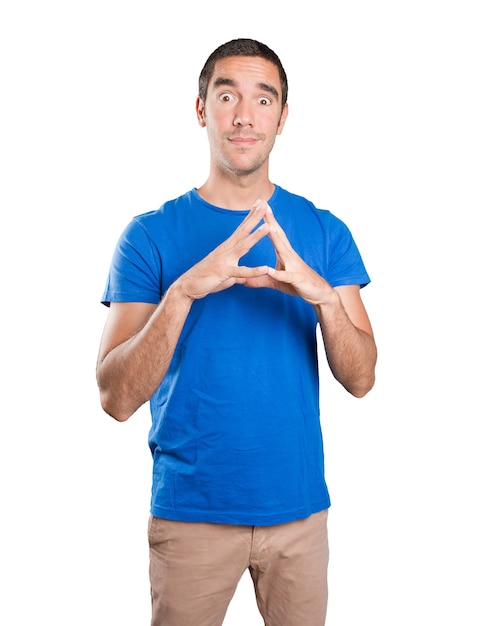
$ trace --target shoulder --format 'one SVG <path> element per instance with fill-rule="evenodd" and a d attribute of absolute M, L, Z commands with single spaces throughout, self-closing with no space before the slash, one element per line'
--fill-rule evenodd
<path fill-rule="evenodd" d="M 307 198 L 301 195 L 287 191 L 281 187 L 276 186 L 275 191 L 270 201 L 271 206 L 288 219 L 293 218 L 308 226 L 310 221 L 324 229 L 328 234 L 332 233 L 338 236 L 349 231 L 348 227 L 342 220 L 329 210 L 324 208 L 320 208 L 313 202 Z"/>
<path fill-rule="evenodd" d="M 158 245 L 158 242 L 165 237 L 166 233 L 174 229 L 175 224 L 183 217 L 187 220 L 188 209 L 191 205 L 191 197 L 194 193 L 190 191 L 185 194 L 165 202 L 157 209 L 134 215 L 123 231 L 120 238 L 120 242 L 125 242 L 132 244 L 136 247 L 151 245 Z"/>
<path fill-rule="evenodd" d="M 193 205 L 193 201 L 195 194 L 195 190 L 192 190 L 176 198 L 166 201 L 157 209 L 138 214 L 133 217 L 132 223 L 138 224 L 141 228 L 149 229 L 155 225 L 174 218 L 177 214 Z"/>

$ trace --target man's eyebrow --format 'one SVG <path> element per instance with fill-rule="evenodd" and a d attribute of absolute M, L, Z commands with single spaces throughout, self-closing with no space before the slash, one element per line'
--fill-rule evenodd
<path fill-rule="evenodd" d="M 214 80 L 214 87 L 225 86 L 223 85 L 235 87 L 237 85 L 236 84 L 232 79 L 228 78 L 219 77 Z"/>
<path fill-rule="evenodd" d="M 231 78 L 218 77 L 214 81 L 213 86 L 216 88 L 221 86 L 225 86 L 236 87 L 237 83 Z M 278 101 L 279 97 L 279 94 L 276 88 L 271 85 L 262 82 L 257 85 L 259 89 L 268 93 L 274 96 Z"/>
<path fill-rule="evenodd" d="M 259 88 L 274 96 L 277 100 L 279 99 L 279 95 L 277 89 L 271 85 L 264 83 L 259 83 Z"/>

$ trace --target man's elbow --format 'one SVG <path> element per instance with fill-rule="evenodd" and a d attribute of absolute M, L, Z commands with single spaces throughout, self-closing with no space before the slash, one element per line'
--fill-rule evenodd
<path fill-rule="evenodd" d="M 375 376 L 374 371 L 372 374 L 356 383 L 347 387 L 348 392 L 352 395 L 357 398 L 362 398 L 368 394 L 374 386 L 375 380 Z"/>
<path fill-rule="evenodd" d="M 134 411 L 125 406 L 120 403 L 115 401 L 112 395 L 108 392 L 100 390 L 100 402 L 101 406 L 105 413 L 106 413 L 117 421 L 122 422 L 126 421 L 133 415 Z"/>

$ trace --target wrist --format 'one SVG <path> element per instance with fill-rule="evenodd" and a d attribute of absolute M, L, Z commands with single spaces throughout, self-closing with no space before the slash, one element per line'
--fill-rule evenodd
<path fill-rule="evenodd" d="M 168 298 L 176 304 L 174 305 L 184 308 L 190 308 L 194 299 L 187 294 L 183 281 L 179 277 L 168 289 L 165 298 Z"/>
<path fill-rule="evenodd" d="M 317 299 L 312 303 L 314 307 L 320 307 L 332 308 L 341 304 L 341 299 L 339 293 L 333 288 L 328 285 L 322 291 Z"/>

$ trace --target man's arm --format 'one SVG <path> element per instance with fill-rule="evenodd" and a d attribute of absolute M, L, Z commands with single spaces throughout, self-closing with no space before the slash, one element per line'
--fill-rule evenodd
<path fill-rule="evenodd" d="M 101 340 L 97 366 L 97 379 L 100 392 L 101 405 L 108 414 L 119 421 L 125 421 L 143 404 L 152 396 L 167 372 L 179 337 L 190 308 L 190 301 L 175 287 L 170 287 L 159 305 L 134 302 L 111 303 L 107 319 Z"/>
<path fill-rule="evenodd" d="M 303 261 L 293 249 L 285 233 L 276 220 L 269 206 L 264 219 L 269 226 L 269 236 L 276 250 L 277 260 L 276 268 L 269 268 L 268 274 L 248 280 L 246 284 L 250 287 L 270 287 L 295 296 L 299 296 L 314 307 L 320 324 L 327 358 L 333 375 L 353 396 L 363 397 L 374 385 L 377 351 L 370 322 L 360 295 L 359 284 L 334 288 L 322 277 Z"/>
<path fill-rule="evenodd" d="M 357 397 L 362 397 L 368 393 L 374 385 L 377 351 L 370 322 L 360 295 L 360 285 L 350 285 L 335 288 L 332 295 L 326 296 L 323 303 L 315 304 L 314 308 L 320 324 L 327 359 L 331 370 L 334 376 L 344 387 L 348 392 Z"/>
<path fill-rule="evenodd" d="M 239 259 L 268 233 L 269 227 L 266 223 L 254 230 L 265 214 L 266 207 L 259 202 L 250 211 L 248 215 L 230 237 L 203 259 L 178 278 L 170 287 L 158 305 L 143 303 L 111 303 L 110 309 L 101 340 L 97 366 L 97 377 L 102 407 L 110 415 L 120 421 L 125 421 L 152 396 L 166 375 L 186 319 L 194 300 L 225 289 L 237 283 L 244 284 L 246 280 L 266 274 L 270 268 L 265 266 L 253 268 L 238 266 Z"/>

